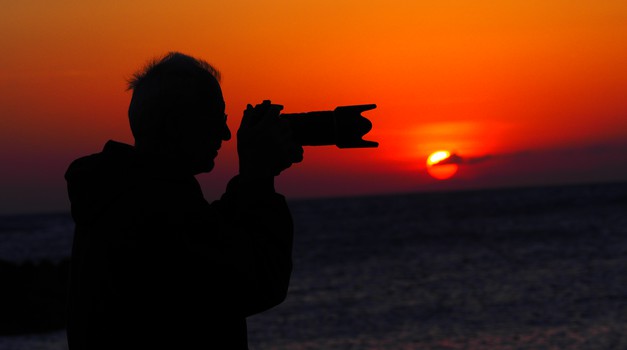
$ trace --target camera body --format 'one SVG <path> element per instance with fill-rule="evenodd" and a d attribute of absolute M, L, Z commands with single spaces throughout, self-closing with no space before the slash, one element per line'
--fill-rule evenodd
<path fill-rule="evenodd" d="M 282 114 L 278 117 L 288 121 L 294 137 L 297 142 L 304 146 L 317 146 L 334 145 L 340 148 L 367 148 L 378 147 L 378 142 L 363 140 L 362 137 L 372 129 L 372 125 L 371 121 L 361 115 L 362 112 L 376 108 L 376 104 L 360 105 L 340 106 L 331 111 L 315 111 L 311 112 Z M 255 106 L 255 109 L 263 109 L 269 107 L 272 103 L 268 100 L 266 100 L 260 105 Z"/>

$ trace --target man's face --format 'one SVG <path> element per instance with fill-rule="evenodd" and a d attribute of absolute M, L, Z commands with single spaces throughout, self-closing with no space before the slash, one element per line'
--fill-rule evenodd
<path fill-rule="evenodd" d="M 192 107 L 189 112 L 191 114 L 184 119 L 192 121 L 183 126 L 181 142 L 181 155 L 187 165 L 194 174 L 211 171 L 215 165 L 214 161 L 223 141 L 227 141 L 231 139 L 231 134 L 226 122 L 225 104 L 221 90 L 217 82 L 211 84 L 208 88 L 196 97 L 192 98 Z"/>

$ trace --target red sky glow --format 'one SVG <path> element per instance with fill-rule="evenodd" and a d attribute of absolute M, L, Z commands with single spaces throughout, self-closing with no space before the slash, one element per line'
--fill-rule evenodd
<path fill-rule="evenodd" d="M 149 59 L 175 50 L 205 59 L 221 71 L 230 129 L 235 132 L 246 104 L 268 99 L 285 106 L 284 113 L 334 109 L 341 105 L 378 104 L 376 109 L 364 113 L 373 123 L 373 130 L 363 138 L 381 143 L 377 149 L 338 149 L 334 147 L 306 147 L 304 161 L 285 172 L 277 181 L 277 189 L 289 198 L 400 193 L 424 191 L 627 180 L 627 2 L 621 0 L 585 1 L 384 1 L 267 1 L 237 0 L 220 2 L 170 1 L 95 2 L 26 0 L 5 3 L 0 18 L 0 116 L 0 213 L 69 210 L 62 173 L 74 158 L 99 151 L 108 139 L 132 143 L 125 112 L 131 98 L 124 81 Z M 208 200 L 215 198 L 223 191 L 226 181 L 238 171 L 234 140 L 221 149 L 214 172 L 199 177 Z M 425 162 L 430 153 L 443 149 L 464 158 L 455 176 L 441 182 L 428 175 Z"/>

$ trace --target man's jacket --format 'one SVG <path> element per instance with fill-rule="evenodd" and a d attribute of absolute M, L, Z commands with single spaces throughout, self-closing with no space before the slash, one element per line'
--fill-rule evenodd
<path fill-rule="evenodd" d="M 236 176 L 229 183 L 221 199 L 209 204 L 204 198 L 199 185 L 193 175 L 181 175 L 156 163 L 142 160 L 131 146 L 109 140 L 102 152 L 75 160 L 67 170 L 66 177 L 75 229 L 71 266 L 67 333 L 70 350 L 109 349 L 195 348 L 214 349 L 247 349 L 245 317 L 274 307 L 285 299 L 290 278 L 293 225 L 290 213 L 283 196 L 275 193 L 272 182 L 244 183 Z"/>

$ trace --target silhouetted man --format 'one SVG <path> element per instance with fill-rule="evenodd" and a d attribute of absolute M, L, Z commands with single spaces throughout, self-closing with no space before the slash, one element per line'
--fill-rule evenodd
<path fill-rule="evenodd" d="M 217 71 L 205 62 L 179 53 L 170 53 L 135 75 L 129 84 L 133 94 L 129 109 L 130 126 L 135 140 L 134 146 L 108 141 L 102 152 L 78 159 L 69 166 L 66 177 L 76 227 L 72 256 L 67 333 L 70 350 L 105 349 L 193 349 L 247 349 L 246 317 L 266 310 L 282 302 L 286 295 L 291 271 L 292 219 L 284 197 L 274 191 L 274 177 L 294 163 L 302 160 L 303 150 L 292 138 L 288 124 L 278 118 L 281 107 L 269 104 L 246 108 L 238 133 L 239 174 L 230 180 L 221 199 L 208 204 L 194 175 L 211 171 L 222 142 L 232 138 L 226 122 L 225 107 Z"/>

